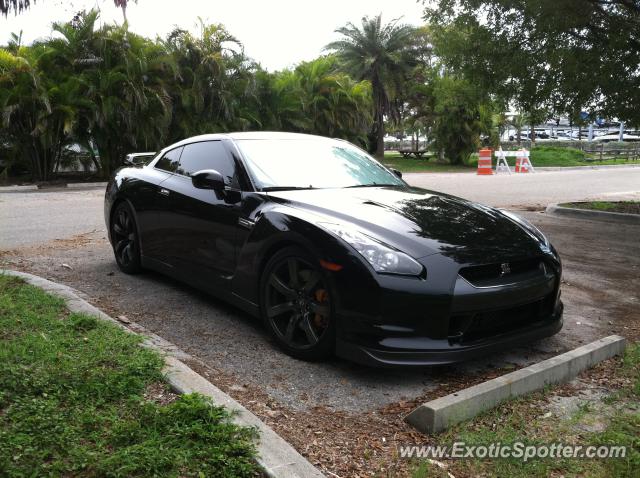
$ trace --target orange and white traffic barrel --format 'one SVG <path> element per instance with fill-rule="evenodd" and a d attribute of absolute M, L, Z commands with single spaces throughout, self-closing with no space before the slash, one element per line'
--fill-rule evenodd
<path fill-rule="evenodd" d="M 527 154 L 525 150 L 519 150 L 518 153 L 520 153 L 516 156 L 515 171 L 517 173 L 528 173 L 530 170 L 530 163 Z"/>
<path fill-rule="evenodd" d="M 477 175 L 493 175 L 492 164 L 492 149 L 481 149 L 479 152 L 479 156 L 477 170 Z"/>

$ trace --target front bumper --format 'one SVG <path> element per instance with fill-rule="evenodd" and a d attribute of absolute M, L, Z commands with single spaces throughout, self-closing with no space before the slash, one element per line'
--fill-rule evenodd
<path fill-rule="evenodd" d="M 338 339 L 336 345 L 336 354 L 341 357 L 361 364 L 380 367 L 441 365 L 467 361 L 494 353 L 503 352 L 508 349 L 553 335 L 560 331 L 563 325 L 563 305 L 559 302 L 555 313 L 547 319 L 507 333 L 495 335 L 487 338 L 465 344 L 455 343 L 448 339 L 435 340 L 426 337 L 394 338 L 383 339 L 379 344 L 386 344 L 388 347 L 370 347 Z"/>
<path fill-rule="evenodd" d="M 336 344 L 336 354 L 349 360 L 372 366 L 418 366 L 444 364 L 465 361 L 554 335 L 562 328 L 563 307 L 560 297 L 561 264 L 552 257 L 544 256 L 533 258 L 534 268 L 490 280 L 466 280 L 463 270 L 440 255 L 434 255 L 421 260 L 431 275 L 424 281 L 405 278 L 376 276 L 374 281 L 345 281 L 338 284 L 338 290 L 343 291 L 337 312 L 339 325 Z"/>

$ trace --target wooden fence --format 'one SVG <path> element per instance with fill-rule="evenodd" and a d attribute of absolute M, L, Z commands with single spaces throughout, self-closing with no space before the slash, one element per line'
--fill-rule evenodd
<path fill-rule="evenodd" d="M 583 151 L 591 156 L 585 158 L 585 161 L 602 161 L 613 160 L 636 161 L 640 159 L 640 144 L 636 143 L 588 143 L 582 149 Z"/>

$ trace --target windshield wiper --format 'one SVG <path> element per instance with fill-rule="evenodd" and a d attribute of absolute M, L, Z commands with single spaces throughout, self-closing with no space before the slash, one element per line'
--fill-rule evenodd
<path fill-rule="evenodd" d="M 274 186 L 270 187 L 264 187 L 260 189 L 265 192 L 274 191 L 298 190 L 302 190 L 317 189 L 312 186 L 305 187 L 295 186 Z"/>
<path fill-rule="evenodd" d="M 357 185 L 347 186 L 344 188 L 352 188 L 371 187 L 394 187 L 403 186 L 400 184 L 378 184 L 374 183 L 372 184 L 361 184 Z"/>

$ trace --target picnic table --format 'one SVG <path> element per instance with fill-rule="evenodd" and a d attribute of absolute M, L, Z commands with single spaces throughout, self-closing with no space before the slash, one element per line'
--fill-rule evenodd
<path fill-rule="evenodd" d="M 397 150 L 404 158 L 408 158 L 412 156 L 416 158 L 421 158 L 427 153 L 427 149 L 399 149 Z"/>

